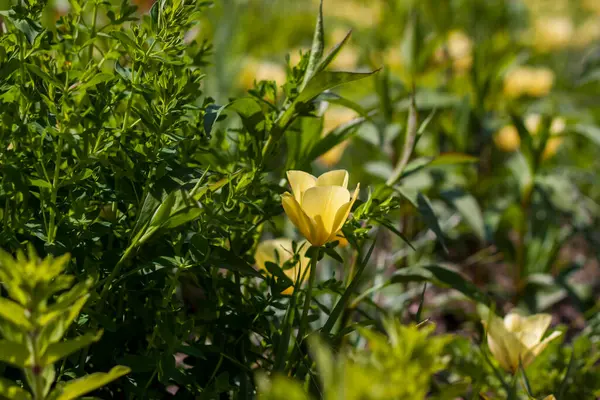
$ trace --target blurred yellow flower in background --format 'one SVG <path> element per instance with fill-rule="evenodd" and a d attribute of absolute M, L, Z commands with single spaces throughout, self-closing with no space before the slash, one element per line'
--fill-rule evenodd
<path fill-rule="evenodd" d="M 553 85 L 555 77 L 553 71 L 547 68 L 538 68 L 526 66 L 520 66 L 509 71 L 504 78 L 504 92 L 507 97 L 514 98 L 524 95 L 528 95 L 534 97 L 541 97 L 549 94 Z"/>
<path fill-rule="evenodd" d="M 520 361 L 525 368 L 545 349 L 549 342 L 559 337 L 562 333 L 557 330 L 542 340 L 542 338 L 549 327 L 552 319 L 551 315 L 547 314 L 538 314 L 527 317 L 523 317 L 515 313 L 510 313 L 503 319 L 493 315 L 489 321 L 483 320 L 482 322 L 486 328 L 488 345 L 490 351 L 502 367 L 506 370 L 514 374 L 518 369 Z"/>
<path fill-rule="evenodd" d="M 573 37 L 572 44 L 577 47 L 585 47 L 589 45 L 600 38 L 600 16 L 592 16 L 577 26 L 576 31 Z M 600 8 L 600 0 L 597 4 L 598 4 Z"/>
<path fill-rule="evenodd" d="M 537 49 L 543 51 L 551 51 L 564 48 L 570 45 L 575 31 L 572 20 L 568 17 L 564 16 L 553 16 L 549 17 L 538 17 L 533 21 L 534 37 L 534 44 Z"/>
<path fill-rule="evenodd" d="M 244 61 L 241 71 L 238 76 L 238 80 L 240 87 L 246 90 L 250 89 L 254 86 L 254 82 L 265 80 L 275 81 L 279 87 L 285 83 L 287 75 L 286 71 L 283 65 L 268 61 L 260 61 L 253 58 L 249 58 Z"/>
<path fill-rule="evenodd" d="M 322 136 L 325 136 L 339 126 L 340 126 L 351 121 L 357 117 L 357 113 L 350 109 L 343 107 L 332 107 L 327 109 L 323 116 L 323 129 Z M 345 140 L 328 151 L 318 158 L 318 162 L 326 167 L 331 167 L 338 163 L 342 156 L 345 150 L 349 144 L 349 140 Z"/>
<path fill-rule="evenodd" d="M 342 228 L 359 193 L 359 184 L 351 196 L 347 188 L 349 177 L 348 171 L 342 170 L 334 170 L 323 174 L 317 178 L 312 175 L 302 171 L 288 171 L 287 175 L 292 191 L 284 193 L 282 197 L 282 202 L 285 212 L 291 221 L 311 244 L 315 246 L 321 246 L 336 239 L 336 235 Z"/>
<path fill-rule="evenodd" d="M 541 158 L 545 160 L 555 155 L 563 141 L 563 139 L 560 135 L 566 130 L 566 123 L 565 119 L 561 117 L 557 117 L 552 120 L 549 128 L 549 132 L 551 136 L 547 141 Z M 530 114 L 525 119 L 524 124 L 531 135 L 536 136 L 539 132 L 541 120 L 541 115 L 537 114 Z"/>
<path fill-rule="evenodd" d="M 494 142 L 497 148 L 505 152 L 513 152 L 519 149 L 520 145 L 520 137 L 518 131 L 516 127 L 512 125 L 507 125 L 500 129 L 493 137 Z"/>
<path fill-rule="evenodd" d="M 292 240 L 285 238 L 266 240 L 260 243 L 257 247 L 255 255 L 256 264 L 258 268 L 267 271 L 266 263 L 271 262 L 282 266 L 294 256 L 292 244 Z M 310 247 L 305 241 L 298 244 L 300 258 L 297 264 L 292 268 L 284 270 L 285 275 L 288 276 L 295 284 L 298 277 L 301 279 L 305 277 L 305 271 L 311 261 L 306 255 L 306 250 Z M 293 293 L 294 285 L 282 291 L 282 294 L 289 294 Z"/>
<path fill-rule="evenodd" d="M 446 62 L 447 56 L 451 61 L 454 69 L 458 72 L 463 72 L 468 70 L 471 68 L 473 60 L 472 55 L 473 43 L 470 37 L 463 32 L 458 30 L 454 30 L 449 33 L 444 47 L 439 47 L 434 54 L 435 61 L 438 63 Z"/>
<path fill-rule="evenodd" d="M 382 9 L 382 1 L 376 1 L 364 2 L 353 0 L 329 0 L 324 2 L 323 7 L 324 15 L 330 16 L 351 24 L 358 27 L 371 27 L 376 25 L 381 21 Z M 315 0 L 317 5 L 321 0 Z"/>

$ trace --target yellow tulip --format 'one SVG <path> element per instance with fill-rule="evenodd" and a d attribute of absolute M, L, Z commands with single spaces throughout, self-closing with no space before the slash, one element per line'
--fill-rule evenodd
<path fill-rule="evenodd" d="M 519 359 L 525 368 L 545 349 L 549 342 L 559 337 L 562 333 L 557 331 L 551 334 L 542 341 L 542 337 L 550 325 L 552 317 L 548 314 L 537 314 L 526 318 L 514 313 L 509 313 L 503 320 L 499 317 L 493 316 L 489 322 L 491 326 L 487 326 L 488 321 L 482 321 L 486 327 L 488 344 L 490 351 L 499 363 L 501 367 L 510 372 L 515 373 L 519 367 Z"/>
<path fill-rule="evenodd" d="M 260 243 L 256 249 L 255 258 L 257 267 L 266 271 L 266 263 L 271 262 L 277 264 L 279 259 L 280 266 L 291 259 L 293 255 L 292 240 L 284 238 L 267 240 Z M 310 247 L 306 242 L 302 242 L 297 245 L 300 250 L 300 258 L 297 264 L 292 268 L 283 271 L 295 284 L 297 278 L 305 278 L 305 269 L 309 266 L 310 260 L 306 255 L 306 250 Z M 282 294 L 289 294 L 293 293 L 294 285 L 282 291 Z"/>
<path fill-rule="evenodd" d="M 498 131 L 493 137 L 494 142 L 497 148 L 505 152 L 512 152 L 518 150 L 520 146 L 520 137 L 518 132 L 515 126 L 511 125 L 507 125 Z"/>
<path fill-rule="evenodd" d="M 306 239 L 314 246 L 321 246 L 336 239 L 336 235 L 342 228 L 359 193 L 359 184 L 351 197 L 347 187 L 349 176 L 346 170 L 335 170 L 323 174 L 317 178 L 312 175 L 302 171 L 288 171 L 287 175 L 292 191 L 291 195 L 288 191 L 282 195 L 283 208 L 292 222 Z"/>

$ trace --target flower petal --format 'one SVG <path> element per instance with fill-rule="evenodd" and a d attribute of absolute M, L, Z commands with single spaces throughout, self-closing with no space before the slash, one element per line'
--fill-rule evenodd
<path fill-rule="evenodd" d="M 282 195 L 282 204 L 285 211 L 289 218 L 305 238 L 312 243 L 315 237 L 315 223 L 302 209 L 294 197 L 289 193 L 287 192 Z"/>
<path fill-rule="evenodd" d="M 293 195 L 298 203 L 301 204 L 302 198 L 302 194 L 308 189 L 317 185 L 317 178 L 310 174 L 303 171 L 292 170 L 287 172 L 287 177 L 291 187 Z"/>
<path fill-rule="evenodd" d="M 267 240 L 260 242 L 256 249 L 255 258 L 257 267 L 261 269 L 266 269 L 265 264 L 269 262 L 277 263 L 277 259 L 281 265 L 292 257 L 292 240 L 285 238 L 281 238 L 279 239 Z"/>
<path fill-rule="evenodd" d="M 516 335 L 507 329 L 503 320 L 495 316 L 490 319 L 490 325 L 487 330 L 488 344 L 490 350 L 494 356 L 503 368 L 513 373 L 518 369 L 519 359 L 528 358 L 528 350 L 519 340 Z"/>
<path fill-rule="evenodd" d="M 342 186 L 343 188 L 347 188 L 349 176 L 348 172 L 345 170 L 334 170 L 323 174 L 319 176 L 316 182 L 316 186 Z"/>
<path fill-rule="evenodd" d="M 548 314 L 537 314 L 522 319 L 520 329 L 517 335 L 522 343 L 528 348 L 531 348 L 539 344 L 543 336 L 551 324 L 552 317 Z"/>
<path fill-rule="evenodd" d="M 357 198 L 360 190 L 360 184 L 358 184 L 352 196 L 351 200 L 347 203 L 342 205 L 336 212 L 335 218 L 333 223 L 331 232 L 331 236 L 328 241 L 333 241 L 338 233 L 341 229 L 345 223 L 351 210 L 353 205 Z"/>
<path fill-rule="evenodd" d="M 547 346 L 549 342 L 561 336 L 562 332 L 558 331 L 554 331 L 556 332 L 553 332 L 541 342 L 531 349 L 531 351 L 534 355 L 535 356 L 539 355 Z"/>
<path fill-rule="evenodd" d="M 340 186 L 316 186 L 307 190 L 304 194 L 302 200 L 302 208 L 310 218 L 314 219 L 317 224 L 317 232 L 315 232 L 319 238 L 319 242 L 323 242 L 327 240 L 332 231 L 337 211 L 346 203 L 350 201 L 350 195 L 347 189 Z M 317 245 L 313 241 L 313 245 Z"/>

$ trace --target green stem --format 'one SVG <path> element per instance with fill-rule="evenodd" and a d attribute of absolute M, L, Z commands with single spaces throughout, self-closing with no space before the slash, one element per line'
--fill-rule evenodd
<path fill-rule="evenodd" d="M 315 280 L 316 276 L 316 271 L 318 260 L 321 254 L 322 250 L 321 248 L 317 248 L 319 249 L 314 253 L 310 263 L 309 281 L 304 303 L 303 310 L 300 323 L 300 327 L 298 333 L 296 341 L 299 345 L 302 342 L 305 331 L 306 332 L 308 325 L 308 315 L 312 298 L 312 293 Z"/>
<path fill-rule="evenodd" d="M 98 7 L 98 3 L 99 2 L 95 1 L 94 4 L 92 25 L 90 33 L 90 39 L 93 39 L 96 35 L 96 27 L 97 19 Z M 88 60 L 91 61 L 93 56 L 93 51 L 94 45 L 92 40 L 90 44 L 88 52 Z"/>
<path fill-rule="evenodd" d="M 50 203 L 50 211 L 49 209 L 50 218 L 47 236 L 48 243 L 53 243 L 55 236 L 56 205 L 58 189 L 58 181 L 60 172 L 60 168 L 62 153 L 63 142 L 62 133 L 58 141 L 58 147 L 55 162 L 55 168 L 53 177 L 52 188 Z"/>

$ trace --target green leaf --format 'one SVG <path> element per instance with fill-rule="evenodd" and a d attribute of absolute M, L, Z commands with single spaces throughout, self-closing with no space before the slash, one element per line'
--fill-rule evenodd
<path fill-rule="evenodd" d="M 424 221 L 429 228 L 433 231 L 440 242 L 445 252 L 448 253 L 448 250 L 445 243 L 445 236 L 441 229 L 436 215 L 429 200 L 426 196 L 421 193 L 417 194 L 417 208 Z"/>
<path fill-rule="evenodd" d="M 346 34 L 344 38 L 327 54 L 319 64 L 316 71 L 317 72 L 324 71 L 327 66 L 333 62 L 336 57 L 347 41 L 351 37 L 352 30 L 349 30 Z"/>
<path fill-rule="evenodd" d="M 248 262 L 228 250 L 226 250 L 221 247 L 213 247 L 212 250 L 212 254 L 218 259 L 215 263 L 219 268 L 223 268 L 229 270 L 236 271 L 240 273 L 244 276 L 251 276 L 255 277 L 264 278 L 262 274 L 251 266 Z"/>
<path fill-rule="evenodd" d="M 464 220 L 471 228 L 480 240 L 485 241 L 485 225 L 482 212 L 476 200 L 472 195 L 460 190 L 455 190 L 451 191 L 442 192 L 441 197 L 454 207 L 461 215 Z"/>
<path fill-rule="evenodd" d="M 167 229 L 172 229 L 194 220 L 198 218 L 202 214 L 203 210 L 197 207 L 187 207 L 184 209 L 176 212 L 167 219 L 161 227 Z"/>
<path fill-rule="evenodd" d="M 101 73 L 94 75 L 90 80 L 84 83 L 81 86 L 77 87 L 81 90 L 85 90 L 93 87 L 101 83 L 107 82 L 113 79 L 114 75 L 106 73 Z"/>
<path fill-rule="evenodd" d="M 19 386 L 7 379 L 0 378 L 0 397 L 12 400 L 28 400 L 32 399 L 31 394 Z"/>
<path fill-rule="evenodd" d="M 34 186 L 43 188 L 52 189 L 52 184 L 42 179 L 29 179 L 29 184 Z"/>
<path fill-rule="evenodd" d="M 207 134 L 211 133 L 214 123 L 218 121 L 222 113 L 227 110 L 235 111 L 240 117 L 245 128 L 251 133 L 262 139 L 266 125 L 265 118 L 261 106 L 255 98 L 251 97 L 244 97 L 235 100 L 223 106 L 219 106 L 214 104 L 207 106 L 204 117 L 204 129 Z"/>
<path fill-rule="evenodd" d="M 334 327 L 342 312 L 345 309 L 350 297 L 354 292 L 358 286 L 362 273 L 367 265 L 375 246 L 376 240 L 373 241 L 366 255 L 359 263 L 355 274 L 351 281 L 331 312 L 326 322 L 321 330 L 322 333 L 328 335 Z"/>
<path fill-rule="evenodd" d="M 27 317 L 27 312 L 21 305 L 6 298 L 0 297 L 0 317 L 10 322 L 25 331 L 29 331 L 32 327 L 30 322 Z"/>
<path fill-rule="evenodd" d="M 307 85 L 316 72 L 324 52 L 324 38 L 323 15 L 323 0 L 320 0 L 317 22 L 315 28 L 308 65 L 304 77 L 303 81 L 300 87 L 301 92 Z"/>
<path fill-rule="evenodd" d="M 83 395 L 99 388 L 127 374 L 132 370 L 125 366 L 115 366 L 107 373 L 98 372 L 70 381 L 65 384 L 60 384 L 51 394 L 53 400 L 71 400 L 76 399 Z"/>
<path fill-rule="evenodd" d="M 334 248 L 326 247 L 324 247 L 324 252 L 338 262 L 343 264 L 343 258 L 336 252 Z"/>
<path fill-rule="evenodd" d="M 159 205 L 151 218 L 149 226 L 159 226 L 166 222 L 170 215 L 175 204 L 177 194 L 180 190 L 175 190 L 168 194 L 164 200 Z"/>
<path fill-rule="evenodd" d="M 321 93 L 325 91 L 347 83 L 363 79 L 368 77 L 379 71 L 379 70 L 368 72 L 355 72 L 333 71 L 320 71 L 312 78 L 294 102 L 294 104 L 309 102 Z"/>
<path fill-rule="evenodd" d="M 390 278 L 390 284 L 396 283 L 417 282 L 422 282 L 427 281 L 439 286 L 452 288 L 460 292 L 469 298 L 479 303 L 490 305 L 491 301 L 487 295 L 481 291 L 471 282 L 456 272 L 447 268 L 435 265 L 430 266 L 416 266 L 400 269 Z"/>
<path fill-rule="evenodd" d="M 114 31 L 110 32 L 111 37 L 112 36 L 124 45 L 125 48 L 131 51 L 131 50 L 135 50 L 139 49 L 139 48 L 136 42 L 126 33 L 122 31 Z"/>
<path fill-rule="evenodd" d="M 592 141 L 597 145 L 600 145 L 600 128 L 595 126 L 583 124 L 577 124 L 574 129 L 576 132 Z"/>
<path fill-rule="evenodd" d="M 28 349 L 23 345 L 13 342 L 6 340 L 0 340 L 0 361 L 13 365 L 20 368 L 25 368 L 30 366 L 30 355 Z"/>
<path fill-rule="evenodd" d="M 28 70 L 39 77 L 45 82 L 49 85 L 54 85 L 57 89 L 60 89 L 65 85 L 56 78 L 57 77 L 52 76 L 45 72 L 39 67 L 33 64 L 28 64 L 25 65 Z"/>
<path fill-rule="evenodd" d="M 50 344 L 43 355 L 41 356 L 40 361 L 41 365 L 44 366 L 55 363 L 57 361 L 97 341 L 101 338 L 103 332 L 101 331 L 95 333 L 89 333 L 67 341 Z"/>
<path fill-rule="evenodd" d="M 322 155 L 326 153 L 331 149 L 353 136 L 356 132 L 358 127 L 364 122 L 364 118 L 357 118 L 335 129 L 330 133 L 322 137 L 312 148 L 306 158 L 305 162 L 312 162 Z"/>

